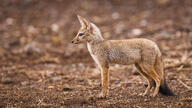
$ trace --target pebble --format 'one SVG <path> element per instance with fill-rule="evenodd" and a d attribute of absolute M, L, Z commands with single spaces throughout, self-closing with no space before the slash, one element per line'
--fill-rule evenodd
<path fill-rule="evenodd" d="M 30 25 L 27 30 L 27 32 L 33 34 L 37 33 L 37 30 L 34 26 Z"/>
<path fill-rule="evenodd" d="M 7 18 L 6 21 L 7 25 L 13 25 L 14 21 L 14 19 L 12 18 Z"/>
<path fill-rule="evenodd" d="M 22 86 L 27 85 L 30 83 L 28 81 L 24 81 L 20 83 L 22 84 L 20 85 L 24 85 Z"/>
<path fill-rule="evenodd" d="M 138 28 L 136 28 L 132 30 L 132 34 L 134 35 L 138 35 L 137 36 L 142 34 L 142 30 Z"/>
<path fill-rule="evenodd" d="M 56 24 L 52 24 L 51 27 L 52 31 L 57 32 L 59 31 L 59 26 Z"/>
<path fill-rule="evenodd" d="M 59 77 L 56 76 L 51 78 L 50 77 L 50 81 L 55 82 L 61 80 L 63 78 Z"/>
<path fill-rule="evenodd" d="M 2 78 L 2 82 L 5 84 L 9 84 L 13 83 L 12 79 L 9 77 L 5 77 L 7 78 Z"/>
<path fill-rule="evenodd" d="M 40 49 L 31 44 L 29 44 L 24 47 L 24 51 L 29 54 L 35 53 L 39 53 L 40 51 Z"/>

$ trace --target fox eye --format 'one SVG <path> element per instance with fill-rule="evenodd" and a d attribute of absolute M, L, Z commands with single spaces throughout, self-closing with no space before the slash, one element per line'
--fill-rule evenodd
<path fill-rule="evenodd" d="M 79 36 L 83 36 L 84 34 L 83 33 L 79 33 Z"/>

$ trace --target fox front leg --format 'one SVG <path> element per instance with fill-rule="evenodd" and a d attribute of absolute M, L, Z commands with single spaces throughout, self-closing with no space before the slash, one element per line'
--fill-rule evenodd
<path fill-rule="evenodd" d="M 108 94 L 109 78 L 108 68 L 110 67 L 106 66 L 102 66 L 100 67 L 101 69 L 101 74 L 102 86 L 102 90 L 100 94 L 99 93 L 99 98 L 105 98 Z"/>

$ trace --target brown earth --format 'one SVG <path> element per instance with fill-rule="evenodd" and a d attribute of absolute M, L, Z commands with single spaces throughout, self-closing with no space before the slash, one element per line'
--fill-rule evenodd
<path fill-rule="evenodd" d="M 192 0 L 97 0 L 17 0 L 0 0 L 0 107 L 4 108 L 15 107 L 92 107 L 125 107 L 148 108 L 160 108 L 164 107 L 175 108 L 183 108 L 192 107 L 192 29 Z M 109 96 L 105 99 L 99 99 L 96 97 L 100 90 L 100 74 L 94 62 L 91 58 L 84 44 L 76 45 L 71 44 L 71 40 L 76 34 L 80 26 L 76 16 L 78 14 L 93 22 L 101 28 L 104 38 L 109 39 L 125 39 L 137 37 L 142 37 L 150 39 L 157 42 L 162 52 L 165 64 L 165 69 L 166 77 L 169 87 L 173 90 L 176 95 L 168 97 L 160 94 L 154 98 L 150 96 L 140 96 L 139 94 L 144 92 L 146 81 L 136 71 L 133 65 L 128 66 L 116 65 L 110 67 L 110 91 Z"/>

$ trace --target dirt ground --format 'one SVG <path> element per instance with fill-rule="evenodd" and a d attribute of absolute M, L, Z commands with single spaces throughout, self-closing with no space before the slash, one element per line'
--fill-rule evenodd
<path fill-rule="evenodd" d="M 119 107 L 152 108 L 161 108 L 165 107 L 172 108 L 192 108 L 192 27 L 192 0 L 0 0 L 0 107 L 4 108 L 17 107 L 25 107 L 29 108 L 44 107 L 108 107 Z M 144 92 L 146 83 L 145 79 L 140 76 L 133 65 L 128 66 L 118 65 L 114 65 L 110 67 L 110 89 L 109 96 L 103 100 L 96 97 L 101 88 L 100 83 L 100 73 L 94 62 L 88 52 L 86 46 L 82 44 L 78 45 L 71 44 L 71 40 L 76 34 L 80 26 L 76 16 L 78 14 L 93 22 L 100 28 L 105 39 L 126 39 L 138 37 L 142 37 L 150 39 L 158 43 L 163 55 L 165 67 L 166 78 L 169 86 L 177 96 L 166 97 L 160 94 L 154 98 L 150 96 L 140 96 L 139 94 Z"/>

